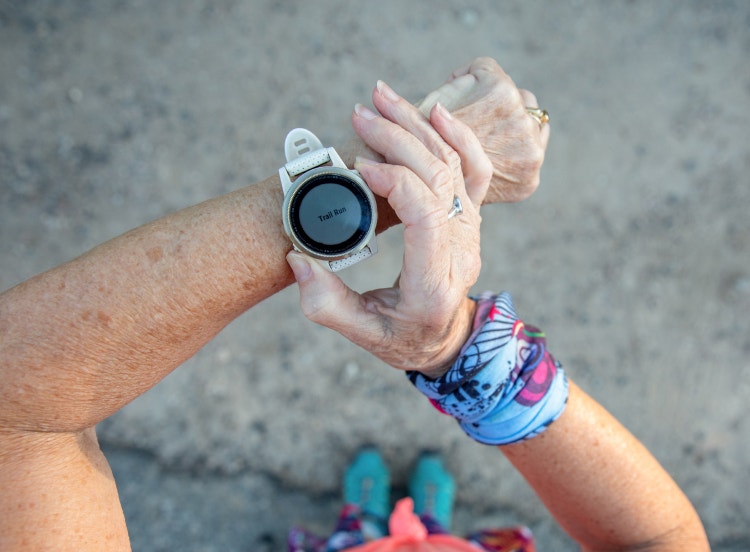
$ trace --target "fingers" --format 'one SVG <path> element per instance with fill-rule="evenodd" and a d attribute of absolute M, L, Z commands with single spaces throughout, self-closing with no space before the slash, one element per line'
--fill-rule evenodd
<path fill-rule="evenodd" d="M 487 85 L 491 82 L 497 83 L 504 80 L 515 88 L 512 80 L 497 63 L 494 59 L 487 57 L 480 57 L 453 72 L 447 83 L 427 96 L 420 106 L 423 113 L 427 113 L 438 100 L 451 111 L 464 105 L 472 90 L 477 86 Z M 527 90 L 519 89 L 522 100 L 526 107 L 540 107 L 534 94 Z M 546 150 L 550 135 L 550 129 L 549 124 L 543 124 L 540 129 L 540 138 L 543 146 Z"/>
<path fill-rule="evenodd" d="M 426 183 L 420 182 L 412 169 L 403 166 L 376 162 L 364 159 L 357 159 L 354 169 L 358 170 L 372 191 L 376 194 L 386 198 L 401 221 L 407 226 L 422 226 L 431 227 L 436 225 L 424 222 L 436 218 L 431 211 L 437 211 L 442 203 Z"/>
<path fill-rule="evenodd" d="M 419 103 L 418 108 L 426 117 L 435 104 L 439 102 L 451 112 L 455 111 L 472 101 L 472 94 L 476 89 L 477 85 L 487 86 L 491 80 L 506 79 L 513 83 L 500 67 L 494 59 L 487 57 L 480 57 L 454 71 L 446 82 L 436 90 L 430 93 Z"/>
<path fill-rule="evenodd" d="M 373 93 L 373 102 L 384 117 L 380 118 L 362 106 L 357 106 L 353 122 L 355 129 L 369 146 L 383 154 L 389 163 L 406 166 L 415 172 L 443 202 L 451 200 L 456 193 L 463 197 L 463 179 L 473 192 L 468 196 L 477 206 L 478 184 L 484 185 L 486 170 L 489 164 L 482 146 L 469 127 L 454 119 L 446 109 L 432 109 L 428 119 L 416 108 L 401 98 L 381 80 Z M 425 147 L 420 149 L 418 141 Z"/>
<path fill-rule="evenodd" d="M 464 184 L 467 195 L 478 209 L 486 195 L 493 172 L 493 167 L 481 144 L 476 136 L 467 125 L 453 118 L 449 112 L 440 104 L 436 104 L 431 114 L 431 121 L 433 125 L 443 138 L 459 155 L 463 172 Z"/>
<path fill-rule="evenodd" d="M 428 117 L 435 104 L 440 103 L 450 111 L 455 111 L 463 105 L 471 90 L 476 84 L 476 78 L 469 73 L 453 78 L 429 94 L 419 103 L 418 108 L 422 114 Z"/>
<path fill-rule="evenodd" d="M 397 124 L 411 133 L 429 147 L 431 143 L 439 138 L 430 126 L 426 116 L 421 114 L 410 104 L 403 99 L 390 87 L 379 79 L 372 96 L 374 105 L 385 118 Z"/>
<path fill-rule="evenodd" d="M 462 67 L 454 71 L 449 81 L 467 75 L 471 75 L 480 80 L 490 77 L 493 78 L 508 78 L 507 75 L 493 58 L 489 57 L 479 57 Z"/>
<path fill-rule="evenodd" d="M 524 89 L 519 89 L 519 92 L 524 103 L 526 107 L 538 107 L 538 101 L 535 95 L 531 91 Z"/>
<path fill-rule="evenodd" d="M 401 97 L 386 84 L 382 81 L 378 81 L 376 88 L 373 94 L 373 103 L 382 116 L 413 135 L 426 146 L 431 153 L 444 161 L 448 162 L 452 151 L 430 122 L 428 118 L 412 105 Z"/>
<path fill-rule="evenodd" d="M 410 270 L 418 272 L 426 271 L 431 266 L 433 272 L 441 272 L 449 263 L 445 262 L 449 252 L 445 246 L 448 239 L 447 212 L 450 206 L 448 201 L 434 194 L 426 184 L 419 181 L 418 177 L 408 168 L 402 166 L 360 161 L 355 166 L 374 193 L 385 197 L 405 227 L 404 234 L 404 255 Z"/>
<path fill-rule="evenodd" d="M 448 223 L 447 215 L 455 195 L 461 199 L 465 209 L 471 206 L 473 213 L 464 215 L 470 225 L 479 224 L 478 210 L 486 194 L 494 170 L 480 142 L 469 127 L 455 118 L 439 104 L 432 109 L 429 121 L 415 108 L 402 99 L 383 83 L 379 84 L 372 97 L 384 117 L 379 117 L 362 106 L 356 106 L 352 124 L 368 145 L 383 154 L 389 164 L 367 163 L 362 159 L 356 166 L 375 193 L 386 198 L 405 226 L 405 246 L 415 245 L 408 256 L 410 267 L 423 268 L 430 265 L 441 266 L 437 261 L 446 255 L 445 241 L 449 233 L 447 228 L 441 228 Z"/>
<path fill-rule="evenodd" d="M 492 166 L 479 141 L 468 126 L 455 119 L 440 105 L 435 106 L 427 119 L 413 106 L 381 82 L 373 94 L 373 100 L 383 117 L 358 105 L 352 118 L 354 128 L 369 146 L 383 155 L 388 163 L 384 164 L 360 160 L 355 166 L 373 191 L 386 199 L 404 225 L 404 265 L 399 285 L 412 292 L 405 294 L 406 300 L 434 295 L 433 291 L 472 276 L 462 259 L 472 257 L 478 248 L 479 209 L 492 176 Z M 464 211 L 459 221 L 447 219 L 456 194 L 462 200 Z M 454 274 L 457 266 L 461 266 L 458 273 Z"/>
<path fill-rule="evenodd" d="M 408 133 L 410 141 L 415 139 L 422 143 L 431 154 L 446 163 L 450 164 L 453 152 L 423 114 L 416 108 L 397 94 L 385 82 L 379 81 L 373 93 L 373 103 L 384 119 L 397 125 L 391 128 L 392 132 L 403 137 Z M 377 148 L 384 148 L 383 154 L 393 163 L 408 165 L 410 159 L 402 157 L 405 150 L 398 141 L 395 141 L 393 136 L 382 135 Z M 433 175 L 428 174 L 419 174 L 426 181 L 432 180 Z M 377 140 L 377 136 L 372 137 Z"/>
<path fill-rule="evenodd" d="M 446 175 L 445 167 L 452 155 L 457 158 L 455 154 L 425 119 L 412 107 L 412 118 L 422 118 L 421 124 L 417 121 L 411 121 L 411 128 L 414 129 L 423 125 L 431 129 L 421 128 L 420 133 L 422 137 L 431 132 L 432 136 L 427 140 L 431 145 L 431 149 L 423 142 L 421 138 L 397 123 L 376 115 L 370 110 L 358 104 L 352 117 L 352 123 L 356 131 L 367 145 L 385 157 L 386 163 L 408 167 L 438 196 L 452 195 L 453 184 L 450 175 Z"/>

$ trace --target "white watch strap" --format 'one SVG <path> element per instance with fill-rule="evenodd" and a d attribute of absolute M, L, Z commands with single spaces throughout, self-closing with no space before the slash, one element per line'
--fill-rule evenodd
<path fill-rule="evenodd" d="M 288 132 L 285 141 L 285 154 L 287 162 L 292 161 L 308 153 L 324 148 L 322 142 L 309 130 L 302 128 L 295 128 Z"/>
<path fill-rule="evenodd" d="M 322 142 L 313 133 L 306 129 L 300 128 L 295 128 L 288 133 L 285 140 L 285 154 L 287 162 L 285 167 L 289 175 L 293 177 L 298 175 L 311 169 L 327 163 L 331 160 L 328 150 L 324 148 Z"/>
<path fill-rule="evenodd" d="M 285 164 L 285 168 L 290 176 L 291 177 L 297 176 L 311 169 L 325 164 L 330 161 L 330 156 L 327 149 L 319 149 L 303 155 L 297 159 L 289 162 Z"/>
<path fill-rule="evenodd" d="M 373 255 L 373 252 L 368 245 L 364 249 L 354 254 L 339 260 L 331 261 L 327 262 L 332 272 L 336 272 L 349 267 Z"/>

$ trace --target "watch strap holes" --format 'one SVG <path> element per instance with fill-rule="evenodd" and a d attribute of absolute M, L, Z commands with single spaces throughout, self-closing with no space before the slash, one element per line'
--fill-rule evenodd
<path fill-rule="evenodd" d="M 294 146 L 296 149 L 297 155 L 300 156 L 311 151 L 311 147 L 310 147 L 306 138 L 304 138 L 294 142 Z"/>
<path fill-rule="evenodd" d="M 319 139 L 313 133 L 306 129 L 300 128 L 295 128 L 288 133 L 285 140 L 285 154 L 287 162 L 289 162 L 320 149 L 323 149 L 323 145 Z"/>

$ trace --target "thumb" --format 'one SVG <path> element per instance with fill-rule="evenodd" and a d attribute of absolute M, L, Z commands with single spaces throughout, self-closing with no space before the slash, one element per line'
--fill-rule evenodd
<path fill-rule="evenodd" d="M 424 116 L 429 119 L 431 110 L 438 102 L 449 111 L 454 111 L 462 107 L 468 102 L 467 96 L 476 83 L 476 78 L 470 74 L 465 74 L 451 79 L 437 89 L 429 93 L 417 106 Z"/>
<path fill-rule="evenodd" d="M 303 314 L 311 321 L 338 331 L 346 335 L 346 330 L 356 326 L 357 320 L 361 314 L 361 304 L 359 294 L 348 288 L 338 276 L 326 270 L 318 263 L 312 259 L 296 251 L 292 251 L 287 254 L 287 260 L 297 280 L 300 294 L 300 304 Z"/>

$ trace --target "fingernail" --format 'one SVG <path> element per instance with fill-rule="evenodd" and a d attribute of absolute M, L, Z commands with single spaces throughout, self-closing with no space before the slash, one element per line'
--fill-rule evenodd
<path fill-rule="evenodd" d="M 376 84 L 377 89 L 381 95 L 385 98 L 390 101 L 395 101 L 399 100 L 399 96 L 382 80 L 378 80 Z"/>
<path fill-rule="evenodd" d="M 435 106 L 435 107 L 440 114 L 440 115 L 449 120 L 453 118 L 451 113 L 439 102 L 437 102 Z"/>
<path fill-rule="evenodd" d="M 293 251 L 287 255 L 287 261 L 293 271 L 296 281 L 300 283 L 309 279 L 312 273 L 312 268 L 309 263 L 309 260 L 301 254 Z"/>
<path fill-rule="evenodd" d="M 371 166 L 379 164 L 377 162 L 371 159 L 364 157 L 357 156 L 355 157 L 354 168 L 356 169 L 360 166 L 367 165 Z"/>
<path fill-rule="evenodd" d="M 357 103 L 354 109 L 357 115 L 365 119 L 370 120 L 374 119 L 378 116 L 373 111 L 361 104 Z"/>

